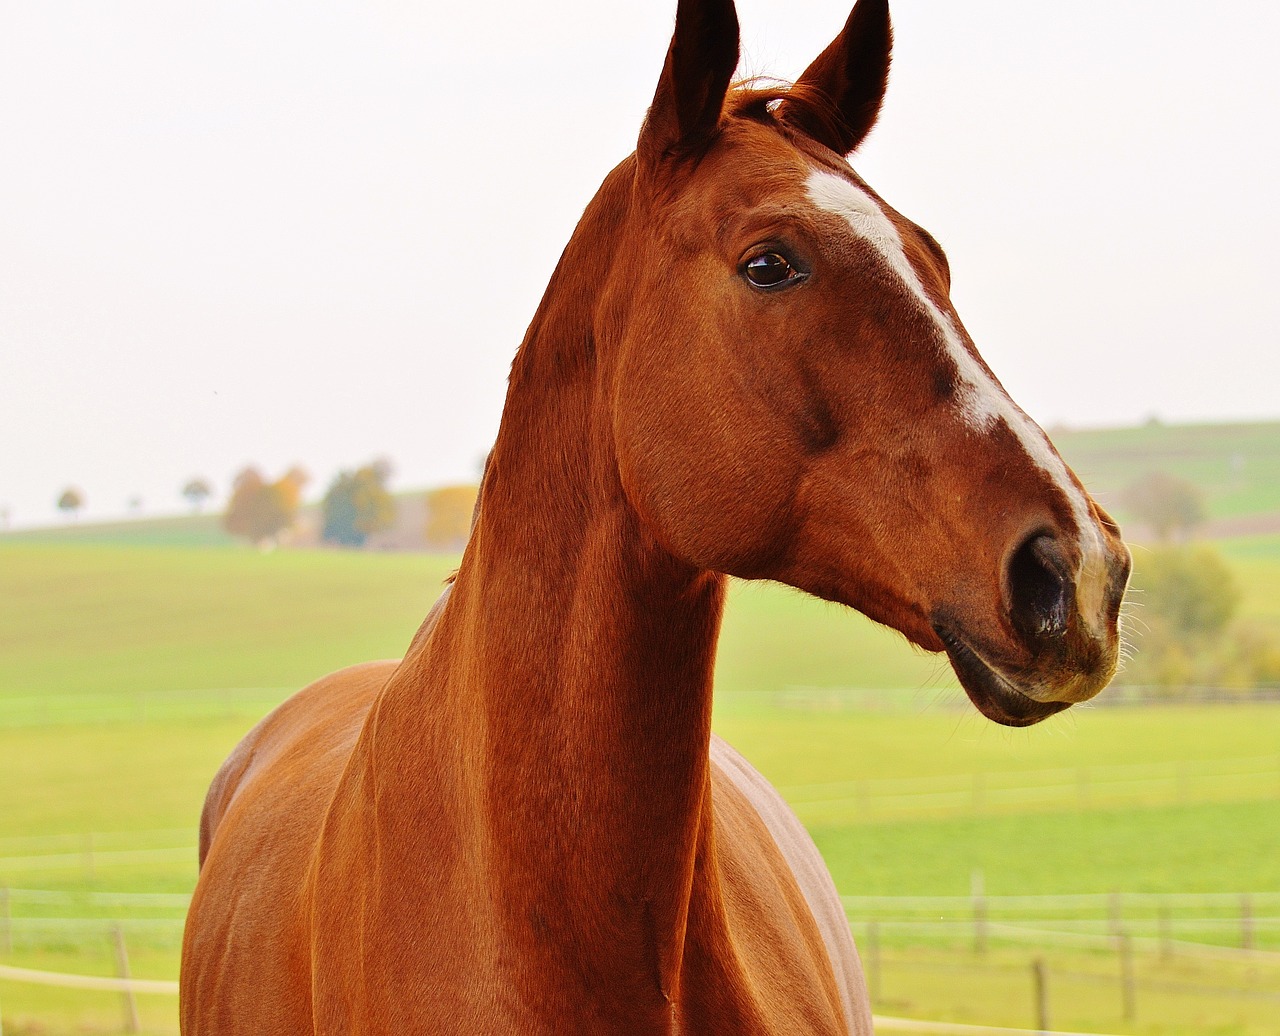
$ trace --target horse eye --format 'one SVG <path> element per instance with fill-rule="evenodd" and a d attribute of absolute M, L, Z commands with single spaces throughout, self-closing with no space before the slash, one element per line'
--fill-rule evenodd
<path fill-rule="evenodd" d="M 744 264 L 743 271 L 749 282 L 756 287 L 767 288 L 776 287 L 798 276 L 797 272 L 789 261 L 782 255 L 770 252 L 754 256 Z"/>

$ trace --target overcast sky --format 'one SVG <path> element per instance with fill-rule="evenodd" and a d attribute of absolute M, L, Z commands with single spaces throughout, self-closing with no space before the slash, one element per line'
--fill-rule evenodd
<path fill-rule="evenodd" d="M 311 472 L 316 497 L 338 469 L 389 456 L 400 488 L 473 479 L 496 430 L 510 360 L 576 218 L 606 172 L 632 148 L 668 42 L 676 0 L 440 3 L 436 0 L 39 3 L 0 4 L 0 504 L 15 525 L 54 520 L 56 496 L 69 483 L 86 492 L 91 517 L 121 513 L 136 495 L 149 513 L 178 508 L 181 484 L 200 474 L 223 496 L 235 471 L 252 461 L 273 477 L 295 462 Z M 1009 392 L 1044 425 L 1280 417 L 1280 297 L 1276 277 L 1280 5 L 1263 2 L 896 0 L 896 60 L 881 123 L 853 164 L 890 203 L 930 230 L 950 253 L 957 310 Z M 794 78 L 836 33 L 848 12 L 844 0 L 741 0 L 745 71 Z"/>

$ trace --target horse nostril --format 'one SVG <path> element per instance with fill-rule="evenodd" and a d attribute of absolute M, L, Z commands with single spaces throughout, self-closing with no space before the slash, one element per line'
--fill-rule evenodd
<path fill-rule="evenodd" d="M 1071 597 L 1071 583 L 1065 559 L 1055 538 L 1050 534 L 1040 533 L 1029 538 L 1012 556 L 1009 563 L 1007 588 L 1010 617 L 1015 629 L 1024 636 L 1042 638 L 1063 636 L 1067 631 Z"/>

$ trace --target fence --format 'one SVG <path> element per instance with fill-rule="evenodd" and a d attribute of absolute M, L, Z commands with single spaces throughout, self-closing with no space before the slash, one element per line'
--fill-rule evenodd
<path fill-rule="evenodd" d="M 970 895 L 909 897 L 847 896 L 841 897 L 855 932 L 868 937 L 896 937 L 899 942 L 947 945 L 965 942 L 981 953 L 993 941 L 1107 950 L 1114 948 L 1116 939 L 1123 936 L 1166 957 L 1182 952 L 1231 957 L 1243 954 L 1280 963 L 1280 892 L 1240 893 L 1131 893 L 987 896 L 980 871 L 974 874 Z"/>
<path fill-rule="evenodd" d="M 1280 1013 L 1280 892 L 1229 894 L 1162 894 L 1128 893 L 1018 896 L 986 896 L 980 872 L 975 872 L 970 895 L 913 897 L 842 896 L 860 951 L 873 1003 L 884 1004 L 887 971 L 914 988 L 928 972 L 945 972 L 951 982 L 996 983 L 1001 993 L 981 1002 L 999 1003 L 1019 998 L 1044 1032 L 1050 1030 L 1050 1011 L 1055 994 L 1071 991 L 1062 1001 L 1073 1005 L 1083 994 L 1109 1004 L 1112 1016 L 1128 1025 L 1155 1011 L 1169 1013 L 1169 1002 L 1179 997 L 1210 1001 L 1219 1012 L 1248 1004 L 1254 1012 Z"/>
<path fill-rule="evenodd" d="M 25 697 L 0 695 L 0 728 L 42 727 L 75 724 L 128 723 L 174 720 L 246 718 L 257 720 L 298 688 L 243 688 L 145 692 L 137 693 L 55 694 Z"/>
<path fill-rule="evenodd" d="M 87 723 L 128 723 L 170 720 L 225 718 L 247 718 L 256 720 L 299 688 L 295 687 L 248 687 L 117 693 L 0 696 L 0 728 L 37 727 Z M 792 686 L 776 692 L 764 692 L 773 703 L 783 708 L 808 710 L 917 711 L 920 707 L 919 693 L 912 690 Z M 1242 691 L 1212 687 L 1154 688 L 1113 686 L 1091 703 L 1091 707 L 1119 707 L 1158 704 L 1211 704 L 1220 705 L 1280 703 L 1280 686 Z M 951 697 L 939 696 L 930 699 L 930 709 L 971 709 L 968 699 L 957 689 Z"/>
<path fill-rule="evenodd" d="M 96 884 L 102 873 L 116 867 L 145 865 L 154 865 L 153 869 L 173 871 L 178 864 L 183 873 L 194 872 L 198 849 L 192 844 L 193 831 L 188 827 L 179 829 L 161 829 L 127 832 L 89 832 L 72 835 L 13 837 L 0 839 L 0 887 L 24 884 L 34 875 L 55 874 L 66 880 L 78 880 L 88 885 Z"/>
<path fill-rule="evenodd" d="M 179 984 L 174 981 L 139 980 L 128 977 L 127 958 L 121 956 L 124 977 L 114 978 L 58 973 L 0 965 L 0 980 L 61 988 L 121 993 L 123 998 L 124 1014 L 123 1032 L 133 1034 L 140 1030 L 135 996 L 140 993 L 178 996 Z M 1049 1024 L 1047 971 L 1042 960 L 1038 959 L 1033 963 L 1039 1023 L 1034 1029 L 935 1021 L 882 1015 L 873 1015 L 873 1024 L 878 1032 L 916 1033 L 922 1036 L 1107 1036 L 1096 1032 L 1086 1033 L 1052 1029 Z M 0 1036 L 3 1032 L 3 1015 L 0 1011 Z M 1130 1021 L 1136 1018 L 1136 1012 L 1125 1015 Z"/>
<path fill-rule="evenodd" d="M 139 993 L 178 996 L 178 982 L 86 976 L 9 967 L 0 964 L 0 980 L 73 989 L 122 993 L 124 1006 L 124 1033 L 137 1033 L 139 1029 L 135 995 Z M 1044 1026 L 1033 1029 L 998 1027 L 913 1019 L 876 1015 L 872 1021 L 879 1032 L 917 1033 L 921 1036 L 1105 1036 L 1105 1034 L 1053 1031 Z M 3 1032 L 3 1015 L 0 1013 L 0 1036 Z"/>
<path fill-rule="evenodd" d="M 1041 809 L 1090 809 L 1102 806 L 1133 804 L 1177 804 L 1224 799 L 1280 797 L 1280 753 L 1273 755 L 1204 760 L 1001 771 L 917 777 L 866 779 L 788 786 L 778 789 L 805 822 L 860 822 L 969 813 L 1014 812 Z"/>
<path fill-rule="evenodd" d="M 759 692 L 780 707 L 805 710 L 898 712 L 919 710 L 922 702 L 919 691 L 900 688 L 876 688 L 791 685 L 781 690 Z M 1089 704 L 1093 708 L 1103 708 L 1160 705 L 1239 705 L 1280 703 L 1280 685 L 1241 689 L 1205 686 L 1156 687 L 1112 684 Z M 967 711 L 973 707 L 960 688 L 943 685 L 928 701 L 930 709 Z"/>
<path fill-rule="evenodd" d="M 1139 893 L 1020 896 L 986 896 L 980 875 L 975 875 L 970 895 L 914 897 L 852 896 L 843 898 L 861 951 L 873 1004 L 894 1006 L 884 995 L 886 971 L 913 985 L 926 972 L 946 972 L 964 984 L 995 978 L 1004 983 L 1001 996 L 976 1001 L 1007 1010 L 1009 999 L 1021 998 L 1036 1029 L 906 1019 L 887 1012 L 875 1020 L 879 1031 L 962 1036 L 1001 1036 L 1061 1032 L 1050 1025 L 1054 995 L 1081 988 L 1110 990 L 1116 1019 L 1137 1024 L 1157 997 L 1193 993 L 1228 1002 L 1255 1001 L 1268 1011 L 1280 1010 L 1280 892 L 1158 895 Z M 133 978 L 130 973 L 126 946 L 160 940 L 170 947 L 178 946 L 189 896 L 181 893 L 139 893 L 0 888 L 0 955 L 44 943 L 113 943 L 116 975 L 76 975 L 0 964 L 0 982 L 53 986 L 119 995 L 124 1011 L 124 1032 L 137 1032 L 137 996 L 172 996 L 177 983 Z M 1198 986 L 1153 970 L 1153 962 L 1189 958 L 1224 962 L 1253 984 L 1215 985 L 1202 978 Z M 1021 957 L 1009 947 L 1033 947 L 1034 958 Z M 1056 946 L 1068 950 L 1051 961 L 1044 956 Z"/>

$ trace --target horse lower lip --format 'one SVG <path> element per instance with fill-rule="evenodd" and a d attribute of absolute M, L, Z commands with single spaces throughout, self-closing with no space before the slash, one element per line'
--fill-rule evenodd
<path fill-rule="evenodd" d="M 1019 727 L 1032 725 L 1070 706 L 1070 702 L 1040 701 L 1023 693 L 1005 677 L 994 669 L 960 636 L 951 629 L 940 624 L 934 624 L 935 631 L 943 643 L 950 662 L 966 693 L 976 708 L 989 719 L 1002 725 Z"/>

